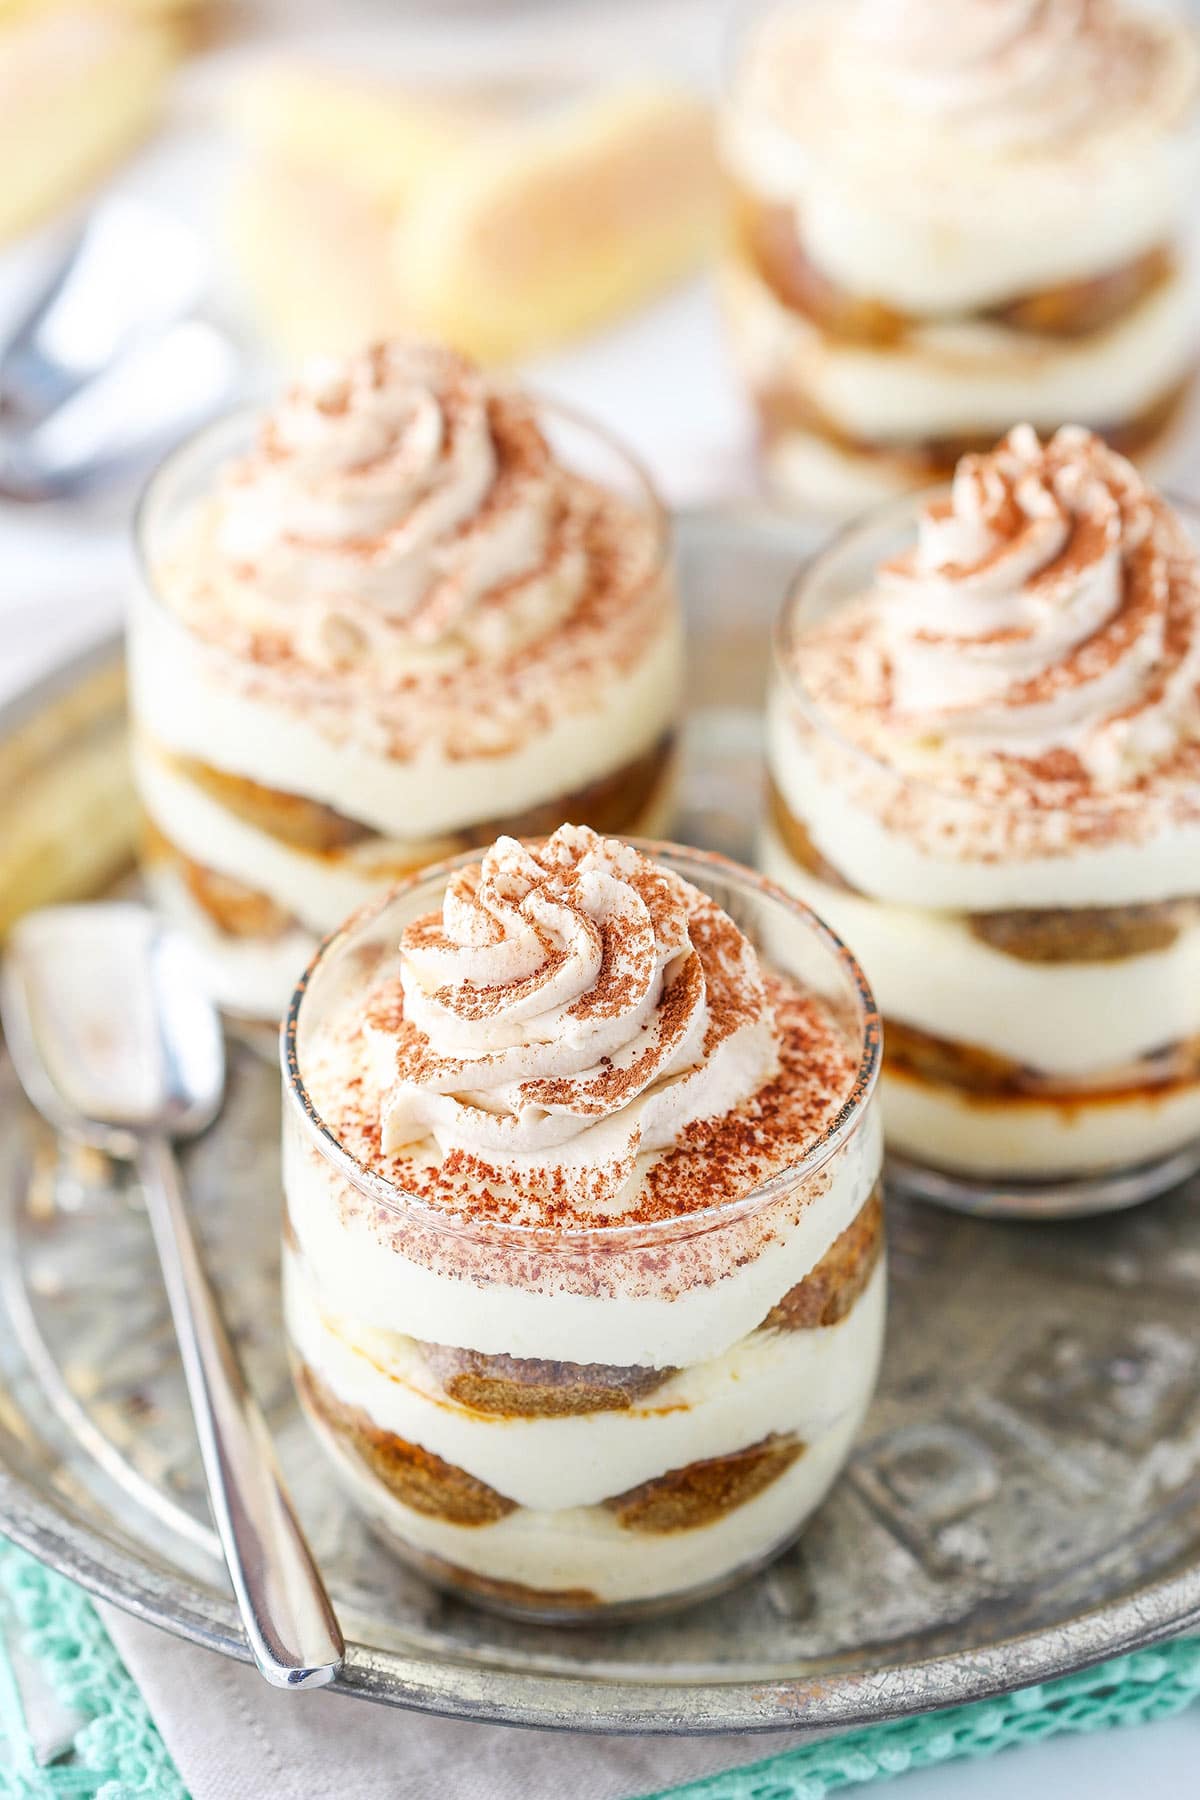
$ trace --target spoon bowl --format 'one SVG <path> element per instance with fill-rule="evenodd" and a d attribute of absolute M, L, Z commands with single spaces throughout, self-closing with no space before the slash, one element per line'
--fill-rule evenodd
<path fill-rule="evenodd" d="M 117 1157 L 133 1159 L 140 1135 L 157 1131 L 172 1137 L 191 1137 L 211 1123 L 221 1105 L 225 1078 L 224 1044 L 216 1013 L 206 996 L 192 947 L 141 905 L 116 903 L 48 908 L 26 917 L 15 926 L 2 976 L 2 1008 L 9 1051 L 24 1087 L 40 1110 L 61 1130 L 85 1138 Z"/>

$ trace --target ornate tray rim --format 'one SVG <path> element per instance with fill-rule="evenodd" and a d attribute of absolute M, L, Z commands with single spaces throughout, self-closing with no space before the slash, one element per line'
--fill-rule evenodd
<path fill-rule="evenodd" d="M 1109 1657 L 1154 1644 L 1200 1624 L 1199 1562 L 1068 1620 L 978 1646 L 892 1666 L 742 1681 L 717 1678 L 664 1682 L 586 1674 L 567 1676 L 505 1667 L 503 1662 L 465 1661 L 350 1642 L 343 1675 L 332 1691 L 374 1702 L 483 1722 L 607 1733 L 685 1734 L 788 1731 L 815 1735 L 986 1698 L 1076 1671 Z M 239 1661 L 251 1660 L 231 1600 L 177 1569 L 169 1571 L 105 1535 L 79 1516 L 69 1501 L 43 1492 L 15 1468 L 0 1465 L 0 1523 L 10 1539 L 96 1596 L 163 1630 Z M 110 634 L 54 665 L 0 704 L 0 743 L 11 738 L 74 687 L 109 668 L 120 653 L 120 634 Z M 751 520 L 728 514 L 693 517 L 694 525 L 746 526 Z"/>

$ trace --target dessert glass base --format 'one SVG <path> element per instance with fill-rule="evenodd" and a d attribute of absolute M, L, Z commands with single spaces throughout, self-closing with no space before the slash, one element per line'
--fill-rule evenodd
<path fill-rule="evenodd" d="M 893 1151 L 886 1158 L 889 1186 L 898 1193 L 977 1217 L 1040 1220 L 1069 1219 L 1131 1209 L 1174 1189 L 1200 1169 L 1200 1143 L 1126 1170 L 1046 1181 L 1024 1182 L 1005 1177 L 969 1177 L 911 1161 Z"/>

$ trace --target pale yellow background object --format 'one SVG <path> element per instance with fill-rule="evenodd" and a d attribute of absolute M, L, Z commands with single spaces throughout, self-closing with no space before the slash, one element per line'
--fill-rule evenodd
<path fill-rule="evenodd" d="M 542 105 L 516 116 L 485 94 L 437 103 L 314 70 L 275 70 L 242 83 L 233 112 L 252 154 L 232 200 L 231 242 L 244 285 L 268 335 L 289 355 L 346 348 L 387 331 L 414 330 L 443 338 L 489 362 L 519 358 L 580 335 L 645 302 L 702 261 L 716 237 L 719 210 L 711 111 L 686 92 L 659 85 L 625 85 Z"/>
<path fill-rule="evenodd" d="M 10 238 L 38 223 L 97 182 L 156 122 L 178 51 L 175 32 L 146 9 L 80 4 L 7 7 L 0 14 L 0 168 L 0 239 Z"/>

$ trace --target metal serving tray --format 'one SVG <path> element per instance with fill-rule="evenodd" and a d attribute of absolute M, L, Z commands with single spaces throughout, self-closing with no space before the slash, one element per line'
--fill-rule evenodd
<path fill-rule="evenodd" d="M 187 1172 L 209 1260 L 352 1643 L 340 1687 L 347 1695 L 478 1719 L 591 1730 L 674 1732 L 835 1728 L 954 1703 L 1050 1677 L 1200 1622 L 1200 1185 L 1106 1220 L 1033 1226 L 984 1222 L 894 1201 L 889 1219 L 894 1287 L 882 1385 L 852 1465 L 793 1552 L 735 1592 L 657 1624 L 586 1629 L 515 1626 L 440 1594 L 380 1552 L 330 1489 L 293 1404 L 282 1351 L 277 1286 L 278 1076 L 249 1046 L 233 1044 L 229 1104 L 218 1126 L 189 1151 Z M 0 1528 L 48 1562 L 138 1616 L 232 1657 L 247 1656 L 206 1513 L 184 1391 L 144 1215 L 130 1178 L 93 1153 L 59 1151 L 22 1102 L 7 1063 L 0 1063 Z M 31 903 L 105 889 L 128 862 L 134 817 L 124 769 L 118 646 L 112 643 L 58 671 L 0 714 L 0 924 Z M 683 836 L 747 856 L 761 785 L 757 718 L 769 618 L 806 544 L 802 528 L 749 516 L 694 515 L 681 521 L 684 579 L 694 636 Z"/>

